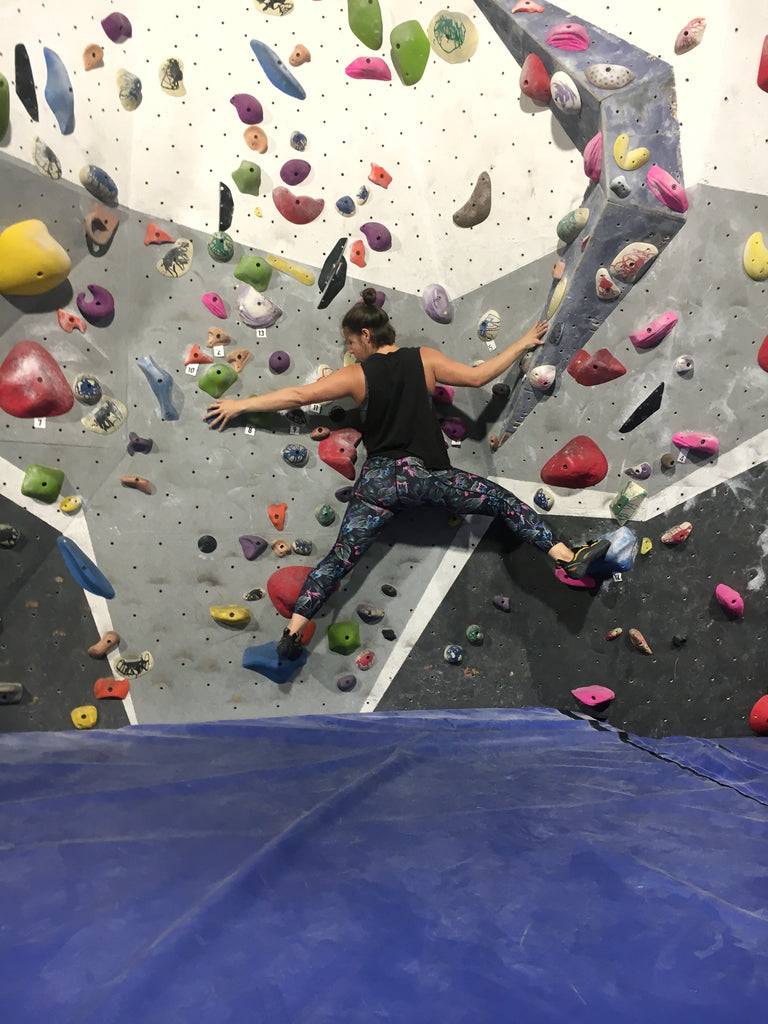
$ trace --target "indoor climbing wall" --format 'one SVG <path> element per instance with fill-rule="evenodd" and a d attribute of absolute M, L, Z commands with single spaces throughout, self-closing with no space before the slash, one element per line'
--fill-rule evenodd
<path fill-rule="evenodd" d="M 449 9 L 423 2 L 242 2 L 219 12 L 180 2 L 125 3 L 79 4 L 76 16 L 52 3 L 1 12 L 0 89 L 0 406 L 2 413 L 0 729 L 51 728 L 391 708 L 539 703 L 603 713 L 623 728 L 725 735 L 746 730 L 750 710 L 764 690 L 757 669 L 764 598 L 762 337 L 768 257 L 761 240 L 768 209 L 759 172 L 765 142 L 750 128 L 767 103 L 756 30 L 709 0 L 687 13 L 667 2 L 648 12 L 587 0 L 573 13 L 548 4 L 464 0 Z M 439 512 L 405 516 L 378 542 L 324 610 L 299 668 L 276 664 L 272 647 L 285 622 L 279 609 L 331 543 L 364 451 L 356 451 L 355 412 L 341 403 L 209 431 L 202 417 L 213 396 L 244 396 L 311 380 L 343 363 L 338 321 L 367 283 L 380 290 L 402 343 L 434 345 L 468 363 L 512 342 L 537 316 L 548 315 L 553 327 L 536 360 L 497 388 L 435 396 L 454 464 L 505 480 L 525 500 L 548 506 L 556 526 L 575 541 L 606 532 L 613 546 L 592 587 L 575 589 L 556 581 L 538 554 L 514 549 L 484 521 L 449 522 Z M 685 711 L 659 713 L 660 687 L 672 687 Z"/>

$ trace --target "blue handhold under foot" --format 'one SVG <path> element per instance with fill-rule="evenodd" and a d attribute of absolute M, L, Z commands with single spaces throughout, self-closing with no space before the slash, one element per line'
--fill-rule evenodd
<path fill-rule="evenodd" d="M 160 405 L 162 418 L 166 420 L 178 420 L 180 415 L 172 400 L 173 378 L 168 370 L 158 367 L 150 355 L 144 355 L 137 359 L 138 364 L 144 373 L 150 386 Z"/>
<path fill-rule="evenodd" d="M 115 596 L 115 590 L 106 577 L 102 572 L 74 541 L 66 537 L 60 536 L 57 542 L 66 565 L 76 582 L 84 589 L 99 596 L 109 599 Z"/>
<path fill-rule="evenodd" d="M 605 537 L 610 543 L 610 548 L 604 557 L 593 562 L 589 570 L 590 575 L 596 576 L 627 572 L 631 568 L 639 547 L 637 538 L 628 526 L 622 526 L 617 530 L 599 535 L 601 539 Z"/>
<path fill-rule="evenodd" d="M 288 681 L 294 673 L 306 663 L 308 655 L 304 648 L 296 660 L 281 659 L 277 654 L 277 642 L 269 642 L 261 645 L 248 647 L 244 652 L 242 663 L 243 667 L 258 672 L 277 684 L 282 684 Z"/>

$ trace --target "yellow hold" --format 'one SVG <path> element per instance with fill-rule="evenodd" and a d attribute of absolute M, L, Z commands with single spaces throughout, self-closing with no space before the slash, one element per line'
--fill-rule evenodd
<path fill-rule="evenodd" d="M 652 541 L 649 537 L 643 537 L 641 541 L 640 551 L 641 555 L 646 555 L 651 551 L 653 546 Z"/>
<path fill-rule="evenodd" d="M 224 606 L 210 606 L 210 614 L 216 622 L 234 627 L 243 628 L 248 625 L 251 619 L 251 613 L 246 607 L 235 605 L 226 605 Z"/>
<path fill-rule="evenodd" d="M 558 283 L 553 292 L 546 315 L 546 319 L 551 319 L 554 314 L 560 305 L 567 289 L 567 277 L 563 276 Z"/>
<path fill-rule="evenodd" d="M 268 253 L 267 258 L 268 263 L 274 268 L 293 277 L 301 283 L 309 286 L 315 283 L 315 275 L 310 271 L 278 256 Z"/>
<path fill-rule="evenodd" d="M 11 295 L 39 295 L 54 289 L 66 279 L 71 269 L 71 260 L 64 248 L 51 236 L 45 224 L 41 220 L 31 219 L 11 225 L 0 234 L 0 293 Z"/>
<path fill-rule="evenodd" d="M 92 705 L 88 705 L 78 707 L 72 710 L 71 717 L 73 723 L 77 729 L 89 729 L 96 725 L 98 715 L 96 707 Z"/>
<path fill-rule="evenodd" d="M 648 149 L 644 147 L 640 147 L 630 150 L 629 147 L 629 137 L 626 133 L 622 133 L 616 138 L 613 149 L 614 158 L 617 164 L 621 169 L 629 171 L 636 170 L 647 162 L 650 157 L 650 153 Z"/>
<path fill-rule="evenodd" d="M 754 232 L 746 242 L 743 260 L 745 272 L 754 280 L 762 281 L 768 278 L 768 252 L 760 232 Z"/>

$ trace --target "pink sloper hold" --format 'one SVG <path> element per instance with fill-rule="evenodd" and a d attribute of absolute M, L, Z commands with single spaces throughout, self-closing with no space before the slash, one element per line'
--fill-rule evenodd
<path fill-rule="evenodd" d="M 583 156 L 584 171 L 588 178 L 599 182 L 601 176 L 602 166 L 602 133 L 598 132 L 586 145 L 584 149 Z"/>
<path fill-rule="evenodd" d="M 685 53 L 697 46 L 702 40 L 707 23 L 706 18 L 698 17 L 691 20 L 677 35 L 674 46 L 674 51 L 677 56 Z"/>
<path fill-rule="evenodd" d="M 551 98 L 550 77 L 540 57 L 531 52 L 525 59 L 522 65 L 519 80 L 520 87 L 523 94 L 537 103 L 547 105 Z"/>
<path fill-rule="evenodd" d="M 647 349 L 656 346 L 667 336 L 678 322 L 678 315 L 669 310 L 644 327 L 630 334 L 630 339 L 636 349 Z"/>
<path fill-rule="evenodd" d="M 299 225 L 307 224 L 315 220 L 320 214 L 324 207 L 324 200 L 320 198 L 315 198 L 308 196 L 295 196 L 287 187 L 279 186 L 272 191 L 272 197 L 278 211 L 285 219 L 294 224 Z"/>
<path fill-rule="evenodd" d="M 674 434 L 672 439 L 674 444 L 680 448 L 686 448 L 694 452 L 698 452 L 706 454 L 716 454 L 719 450 L 719 443 L 718 438 L 713 435 L 709 434 L 691 431 L 684 431 Z"/>
<path fill-rule="evenodd" d="M 202 295 L 202 302 L 209 311 L 218 318 L 222 319 L 226 319 L 228 315 L 223 300 L 220 295 L 214 292 L 209 292 Z"/>
<path fill-rule="evenodd" d="M 674 211 L 683 213 L 688 210 L 689 203 L 686 191 L 681 184 L 674 179 L 666 170 L 654 164 L 647 172 L 647 180 L 649 188 L 655 197 L 666 206 Z"/>
<path fill-rule="evenodd" d="M 596 685 L 585 687 L 581 687 L 571 690 L 572 695 L 581 703 L 587 706 L 592 706 L 606 704 L 615 698 L 615 692 L 604 686 Z"/>
<path fill-rule="evenodd" d="M 358 57 L 345 68 L 345 73 L 350 77 L 357 80 L 366 80 L 391 81 L 391 70 L 387 64 L 382 58 L 374 57 Z"/>
<path fill-rule="evenodd" d="M 586 30 L 582 25 L 574 23 L 562 23 L 551 28 L 546 37 L 547 44 L 555 48 L 568 51 L 583 51 L 589 47 L 589 37 Z"/>
<path fill-rule="evenodd" d="M 715 595 L 718 602 L 728 614 L 734 618 L 739 618 L 743 616 L 744 610 L 744 603 L 742 598 L 738 592 L 725 584 L 719 584 L 715 590 Z"/>
<path fill-rule="evenodd" d="M 578 435 L 572 439 L 550 458 L 540 472 L 541 481 L 550 485 L 577 488 L 592 486 L 605 478 L 608 470 L 608 463 L 606 457 L 593 440 L 585 435 Z"/>

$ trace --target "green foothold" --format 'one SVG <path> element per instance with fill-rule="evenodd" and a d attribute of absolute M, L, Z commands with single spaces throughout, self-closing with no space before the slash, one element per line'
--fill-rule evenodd
<path fill-rule="evenodd" d="M 411 20 L 397 25 L 390 34 L 391 54 L 392 61 L 401 80 L 407 86 L 415 84 L 420 80 L 424 72 L 430 55 L 430 47 L 428 37 L 417 20 Z"/>
<path fill-rule="evenodd" d="M 335 519 L 335 510 L 328 504 L 321 504 L 315 508 L 315 516 L 318 522 L 323 526 L 331 525 Z"/>
<path fill-rule="evenodd" d="M 234 272 L 235 278 L 250 285 L 259 292 L 265 291 L 270 283 L 273 269 L 267 260 L 253 255 L 242 255 Z"/>
<path fill-rule="evenodd" d="M 9 126 L 10 108 L 10 92 L 7 79 L 0 73 L 0 141 L 2 141 L 6 134 Z"/>
<path fill-rule="evenodd" d="M 562 218 L 559 222 L 556 229 L 557 235 L 564 243 L 569 244 L 575 239 L 586 224 L 589 218 L 589 208 L 581 207 L 571 211 Z"/>
<path fill-rule="evenodd" d="M 222 231 L 213 234 L 209 239 L 207 245 L 208 252 L 212 259 L 218 262 L 227 262 L 232 259 L 234 252 L 234 242 L 230 235 Z"/>
<path fill-rule="evenodd" d="M 21 492 L 24 496 L 33 498 L 49 504 L 53 503 L 58 499 L 65 475 L 61 470 L 32 463 L 28 466 L 21 487 Z"/>
<path fill-rule="evenodd" d="M 216 399 L 220 398 L 238 379 L 238 373 L 229 363 L 212 364 L 199 381 L 198 387 Z"/>
<path fill-rule="evenodd" d="M 345 622 L 335 623 L 328 627 L 327 633 L 329 646 L 330 650 L 342 654 L 351 654 L 360 644 L 359 628 L 356 622 L 351 622 Z"/>
<path fill-rule="evenodd" d="M 258 164 L 243 160 L 238 168 L 231 175 L 238 189 L 241 193 L 255 196 L 259 195 L 261 180 L 261 170 Z"/>
<path fill-rule="evenodd" d="M 371 49 L 377 50 L 381 48 L 383 35 L 382 18 L 379 0 L 348 0 L 348 20 L 350 28 L 355 35 L 363 44 Z"/>
<path fill-rule="evenodd" d="M 466 631 L 467 640 L 473 645 L 478 646 L 482 644 L 484 640 L 484 633 L 480 626 L 475 624 L 471 624 Z"/>
<path fill-rule="evenodd" d="M 250 426 L 261 429 L 272 431 L 274 424 L 275 413 L 271 411 L 266 412 L 259 412 L 245 413 L 244 418 L 245 422 Z M 252 394 L 250 397 L 258 397 Z"/>

